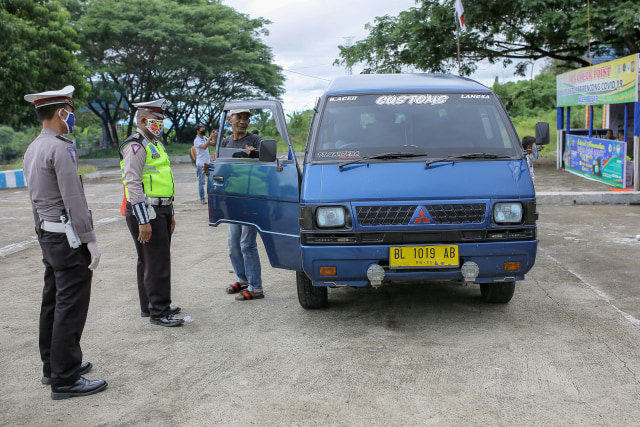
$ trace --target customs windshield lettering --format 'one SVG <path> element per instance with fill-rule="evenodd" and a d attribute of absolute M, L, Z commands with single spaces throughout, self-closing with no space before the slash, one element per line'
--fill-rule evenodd
<path fill-rule="evenodd" d="M 413 105 L 420 105 L 427 104 L 436 105 L 445 103 L 449 99 L 449 95 L 420 94 L 404 94 L 402 95 L 386 95 L 378 97 L 375 102 L 378 105 L 400 105 L 404 104 Z"/>

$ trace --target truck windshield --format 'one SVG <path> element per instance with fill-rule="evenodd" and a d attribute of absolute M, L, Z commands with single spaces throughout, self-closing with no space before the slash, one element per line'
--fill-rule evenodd
<path fill-rule="evenodd" d="M 382 153 L 394 152 L 425 153 L 430 159 L 470 153 L 492 153 L 504 158 L 520 157 L 521 153 L 516 149 L 518 142 L 505 111 L 501 114 L 502 106 L 494 99 L 492 94 L 442 93 L 429 94 L 423 93 L 389 94 L 334 96 L 328 98 L 321 116 L 321 123 L 313 142 L 313 157 L 315 161 L 330 161 L 343 162 L 348 159 L 357 159 Z M 424 161 L 425 157 L 416 157 L 416 161 Z"/>

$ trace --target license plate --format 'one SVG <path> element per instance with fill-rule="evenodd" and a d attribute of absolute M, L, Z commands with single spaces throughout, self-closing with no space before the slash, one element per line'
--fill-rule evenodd
<path fill-rule="evenodd" d="M 390 247 L 389 262 L 391 268 L 404 267 L 426 267 L 428 268 L 459 267 L 458 245 L 436 245 L 434 246 L 412 246 Z"/>

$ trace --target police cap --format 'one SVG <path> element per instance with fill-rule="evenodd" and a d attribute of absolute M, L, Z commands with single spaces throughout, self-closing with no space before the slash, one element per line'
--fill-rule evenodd
<path fill-rule="evenodd" d="M 133 103 L 134 106 L 141 110 L 147 111 L 159 117 L 164 117 L 164 113 L 168 105 L 168 100 L 161 98 L 156 100 L 145 102 L 141 102 Z"/>
<path fill-rule="evenodd" d="M 73 108 L 72 96 L 75 89 L 73 85 L 67 85 L 63 89 L 55 91 L 48 91 L 39 93 L 23 95 L 26 101 L 34 103 L 36 109 L 49 105 L 65 103 L 69 105 Z"/>

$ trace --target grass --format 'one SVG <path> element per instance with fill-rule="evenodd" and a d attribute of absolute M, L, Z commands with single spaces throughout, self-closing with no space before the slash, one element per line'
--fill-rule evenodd
<path fill-rule="evenodd" d="M 12 170 L 19 169 L 23 169 L 23 159 L 19 159 L 14 162 L 8 164 L 0 165 L 0 171 Z M 96 172 L 96 168 L 92 166 L 86 165 L 79 165 L 78 170 L 78 174 L 81 175 Z"/>
<path fill-rule="evenodd" d="M 13 170 L 18 169 L 22 169 L 23 167 L 23 161 L 21 157 L 20 159 L 18 159 L 13 162 L 5 164 L 0 164 L 0 171 Z"/>
<path fill-rule="evenodd" d="M 80 159 L 91 159 L 114 158 L 119 158 L 119 153 L 118 148 L 110 148 L 103 150 L 97 150 L 90 153 L 86 155 L 80 156 Z M 165 145 L 165 148 L 169 156 L 187 156 L 192 145 L 188 143 L 174 143 L 169 145 Z"/>
<path fill-rule="evenodd" d="M 549 123 L 550 129 L 550 140 L 549 144 L 544 146 L 544 150 L 539 155 L 539 159 L 554 160 L 556 159 L 557 137 L 556 120 L 556 111 L 551 112 L 541 116 L 531 117 L 516 117 L 512 118 L 515 128 L 521 140 L 525 136 L 535 136 L 535 123 L 541 121 L 545 121 Z"/>
<path fill-rule="evenodd" d="M 79 175 L 83 175 L 96 172 L 96 168 L 94 166 L 86 165 L 80 165 L 78 168 L 78 173 Z"/>

